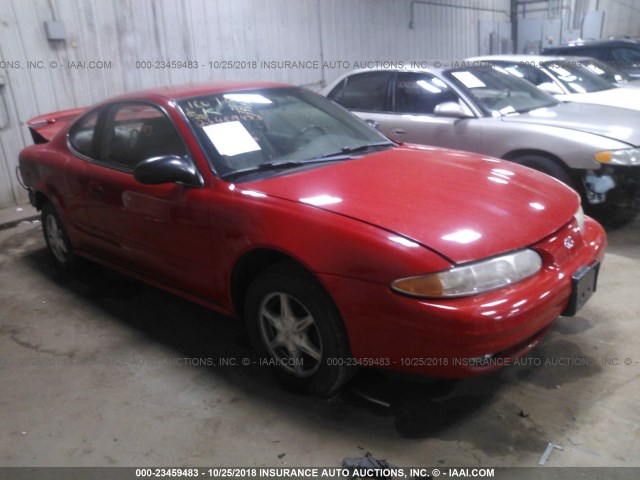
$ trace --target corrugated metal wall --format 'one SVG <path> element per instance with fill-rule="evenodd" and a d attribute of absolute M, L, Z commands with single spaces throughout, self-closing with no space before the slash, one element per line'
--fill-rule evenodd
<path fill-rule="evenodd" d="M 0 89 L 0 142 L 0 207 L 26 201 L 26 195 L 13 178 L 18 152 L 31 142 L 25 123 L 29 118 L 42 113 L 92 104 L 114 94 L 162 84 L 219 79 L 266 79 L 313 86 L 333 79 L 354 63 L 375 60 L 406 60 L 451 57 L 459 58 L 478 53 L 478 20 L 509 20 L 504 14 L 416 4 L 413 30 L 409 28 L 411 0 L 27 0 L 0 0 L 0 73 L 7 82 Z M 64 22 L 67 41 L 47 41 L 43 22 L 52 20 Z M 509 0 L 452 0 L 456 5 L 508 10 Z M 198 68 L 164 68 L 157 60 L 198 61 Z M 288 69 L 261 61 L 279 61 L 317 61 Z M 333 62 L 323 68 L 322 61 Z M 229 65 L 219 62 L 236 61 Z"/>
<path fill-rule="evenodd" d="M 399 60 L 462 59 L 466 56 L 478 54 L 478 21 L 487 19 L 499 22 L 509 21 L 509 0 L 477 0 L 435 1 L 431 3 L 447 3 L 470 9 L 453 8 L 416 2 L 413 8 L 413 20 L 411 16 L 411 2 L 406 0 L 322 0 L 321 19 L 323 35 L 323 47 L 325 58 L 345 58 L 353 61 L 370 59 L 385 60 Z M 332 80 L 339 72 L 327 72 L 327 80 Z M 471 8 L 479 8 L 496 11 L 475 11 Z M 411 18 L 413 28 L 408 28 Z"/>
<path fill-rule="evenodd" d="M 631 36 L 640 36 L 640 3 L 636 0 L 599 0 L 597 3 L 598 10 L 604 11 L 603 38 L 607 38 L 611 36 L 617 37 L 626 35 Z"/>
<path fill-rule="evenodd" d="M 575 27 L 579 36 L 579 28 L 583 19 L 583 15 L 587 12 L 599 11 L 604 12 L 604 18 L 601 38 L 631 36 L 640 36 L 640 2 L 636 0 L 590 0 L 586 1 L 574 0 L 557 0 L 553 3 L 558 6 L 564 30 Z M 528 5 L 520 6 L 519 11 L 521 13 L 520 18 L 549 18 L 549 3 L 545 0 Z"/>

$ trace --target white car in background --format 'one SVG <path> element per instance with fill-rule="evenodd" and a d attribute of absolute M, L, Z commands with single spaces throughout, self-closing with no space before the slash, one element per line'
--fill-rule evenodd
<path fill-rule="evenodd" d="M 636 78 L 632 77 L 625 72 L 609 64 L 597 59 L 589 57 L 579 57 L 577 56 L 572 58 L 580 62 L 584 66 L 600 77 L 605 79 L 620 86 L 640 87 L 640 78 Z"/>
<path fill-rule="evenodd" d="M 636 87 L 614 83 L 595 73 L 589 66 L 591 62 L 582 63 L 580 57 L 559 57 L 528 55 L 493 55 L 471 58 L 464 61 L 474 64 L 489 64 L 502 67 L 510 73 L 526 80 L 535 85 L 540 89 L 555 96 L 559 101 L 586 103 L 640 110 L 640 90 Z"/>

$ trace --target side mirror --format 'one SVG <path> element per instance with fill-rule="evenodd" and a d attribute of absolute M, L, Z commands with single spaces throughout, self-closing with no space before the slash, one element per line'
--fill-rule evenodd
<path fill-rule="evenodd" d="M 199 187 L 203 185 L 203 181 L 190 158 L 186 156 L 168 155 L 163 156 L 151 157 L 141 162 L 134 168 L 133 175 L 140 183 L 146 184 L 180 183 L 186 185 Z"/>
<path fill-rule="evenodd" d="M 552 95 L 560 95 L 564 94 L 564 93 L 560 87 L 554 83 L 550 82 L 545 82 L 538 85 L 537 88 L 543 91 Z"/>
<path fill-rule="evenodd" d="M 435 116 L 443 117 L 466 118 L 470 118 L 474 116 L 470 114 L 457 102 L 450 101 L 441 103 L 435 106 L 434 111 Z"/>

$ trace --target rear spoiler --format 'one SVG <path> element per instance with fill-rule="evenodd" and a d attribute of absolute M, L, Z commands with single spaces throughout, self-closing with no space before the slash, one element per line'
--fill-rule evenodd
<path fill-rule="evenodd" d="M 53 136 L 70 122 L 86 111 L 88 108 L 78 108 L 49 113 L 35 117 L 27 121 L 27 125 L 30 131 L 33 140 L 35 144 L 40 144 L 49 142 Z"/>

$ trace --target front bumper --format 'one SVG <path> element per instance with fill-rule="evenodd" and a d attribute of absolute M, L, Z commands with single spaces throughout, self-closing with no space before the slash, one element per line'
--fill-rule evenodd
<path fill-rule="evenodd" d="M 423 300 L 405 297 L 392 292 L 387 285 L 326 275 L 320 277 L 341 311 L 349 337 L 352 354 L 361 364 L 429 376 L 454 378 L 482 374 L 509 364 L 532 349 L 550 328 L 553 321 L 566 310 L 572 293 L 572 275 L 582 267 L 603 260 L 607 240 L 604 231 L 598 223 L 587 217 L 585 221 L 585 233 L 581 237 L 576 222 L 571 223 L 532 247 L 543 257 L 543 267 L 539 274 L 509 287 L 475 296 L 445 300 Z M 576 240 L 573 247 L 567 248 L 564 241 L 568 235 Z"/>
<path fill-rule="evenodd" d="M 600 169 L 586 172 L 583 178 L 584 186 L 588 202 L 593 205 L 605 203 L 621 207 L 633 209 L 640 209 L 640 166 L 603 165 Z"/>

